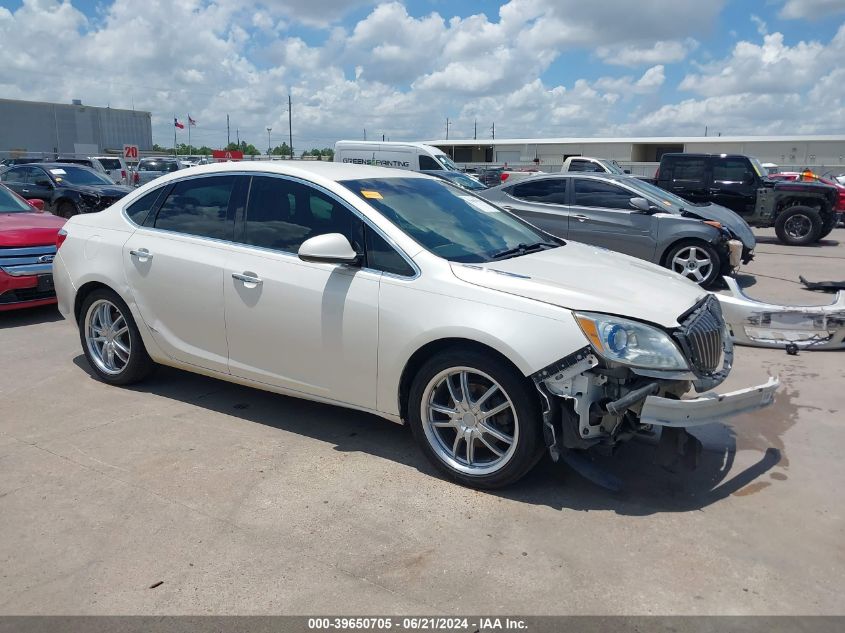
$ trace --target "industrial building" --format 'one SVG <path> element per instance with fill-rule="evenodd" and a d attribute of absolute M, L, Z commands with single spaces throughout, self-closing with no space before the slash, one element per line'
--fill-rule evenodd
<path fill-rule="evenodd" d="M 589 156 L 614 160 L 636 173 L 646 174 L 658 164 L 663 153 L 675 152 L 700 153 L 734 153 L 755 156 L 762 162 L 778 164 L 782 169 L 799 169 L 809 167 L 816 171 L 845 171 L 845 135 L 825 136 L 731 136 L 675 137 L 593 138 L 542 138 L 466 140 L 443 139 L 425 142 L 444 150 L 457 163 L 467 165 L 493 164 L 515 166 L 537 164 L 546 171 L 555 171 L 568 156 Z"/>
<path fill-rule="evenodd" d="M 140 151 L 152 150 L 151 112 L 88 106 L 78 101 L 66 104 L 0 99 L 0 158 L 29 155 L 80 154 L 84 155 L 107 154 L 120 154 L 124 144 L 137 145 Z"/>

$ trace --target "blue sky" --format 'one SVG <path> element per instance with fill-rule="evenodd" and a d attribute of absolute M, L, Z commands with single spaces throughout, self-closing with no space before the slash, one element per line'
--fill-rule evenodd
<path fill-rule="evenodd" d="M 489 1 L 257 0 L 0 0 L 0 41 L 7 42 L 0 72 L 0 93 L 11 98 L 65 101 L 80 97 L 85 103 L 151 110 L 156 142 L 172 142 L 172 116 L 197 118 L 192 140 L 214 146 L 224 143 L 226 113 L 241 137 L 263 148 L 267 127 L 287 131 L 287 93 L 294 98 L 294 144 L 299 148 L 330 145 L 339 138 L 382 137 L 417 139 L 442 138 L 448 116 L 453 137 L 471 137 L 475 120 L 482 137 L 495 121 L 498 137 L 704 134 L 704 129 L 727 134 L 845 133 L 845 70 L 839 71 L 845 50 L 845 0 L 654 0 L 650 2 L 561 0 L 545 3 L 532 0 Z M 37 58 L 29 54 L 37 41 Z"/>

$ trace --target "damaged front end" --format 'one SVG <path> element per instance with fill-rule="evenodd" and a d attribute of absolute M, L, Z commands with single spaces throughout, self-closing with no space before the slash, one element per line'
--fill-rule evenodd
<path fill-rule="evenodd" d="M 686 432 L 685 428 L 720 421 L 727 417 L 766 406 L 772 402 L 778 381 L 772 377 L 766 384 L 725 394 L 706 393 L 695 399 L 681 400 L 692 387 L 699 393 L 715 388 L 727 378 L 733 361 L 733 346 L 722 317 L 719 303 L 711 294 L 678 319 L 680 327 L 669 331 L 615 317 L 575 314 L 591 344 L 534 374 L 532 378 L 544 401 L 544 433 L 553 459 L 557 460 L 565 451 L 591 449 L 609 453 L 622 443 L 638 434 L 650 432 L 655 425 L 663 427 L 657 458 L 666 465 L 681 460 L 689 467 L 695 467 L 700 449 L 699 441 Z M 637 344 L 649 353 L 631 353 L 630 349 Z"/>
<path fill-rule="evenodd" d="M 735 343 L 750 346 L 774 348 L 784 348 L 791 345 L 804 349 L 845 349 L 845 294 L 841 290 L 832 304 L 818 306 L 780 305 L 761 302 L 748 297 L 733 278 L 723 277 L 732 295 L 716 294 Z"/>

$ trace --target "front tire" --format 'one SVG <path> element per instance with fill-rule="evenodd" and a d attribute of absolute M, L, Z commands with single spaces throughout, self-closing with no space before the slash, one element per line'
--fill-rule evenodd
<path fill-rule="evenodd" d="M 818 210 L 808 206 L 796 205 L 782 211 L 777 217 L 775 223 L 775 231 L 780 242 L 787 245 L 796 246 L 808 245 L 819 240 L 823 227 L 823 222 Z"/>
<path fill-rule="evenodd" d="M 408 415 L 412 432 L 422 451 L 435 467 L 453 481 L 475 488 L 492 489 L 510 485 L 522 477 L 539 461 L 543 448 L 539 399 L 531 383 L 510 365 L 494 355 L 469 349 L 459 349 L 439 353 L 425 363 L 414 378 L 409 394 Z"/>
<path fill-rule="evenodd" d="M 73 202 L 67 201 L 63 201 L 58 205 L 57 210 L 57 215 L 62 218 L 69 219 L 79 213 L 77 208 Z"/>
<path fill-rule="evenodd" d="M 697 240 L 689 240 L 679 242 L 671 247 L 665 258 L 665 266 L 674 272 L 678 273 L 704 288 L 712 287 L 720 277 L 723 263 L 718 251 L 711 245 L 703 241 Z"/>
<path fill-rule="evenodd" d="M 79 328 L 80 338 L 85 356 L 93 370 L 101 381 L 114 385 L 126 385 L 138 382 L 148 377 L 156 366 L 147 353 L 136 324 L 128 307 L 116 293 L 108 289 L 102 288 L 94 291 L 85 297 L 80 311 Z"/>

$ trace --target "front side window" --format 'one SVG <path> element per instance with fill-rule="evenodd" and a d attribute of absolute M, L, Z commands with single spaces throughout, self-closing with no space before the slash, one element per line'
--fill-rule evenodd
<path fill-rule="evenodd" d="M 228 212 L 230 200 L 236 180 L 236 176 L 216 176 L 185 180 L 175 184 L 158 212 L 154 224 L 155 228 L 198 236 L 226 240 L 233 240 L 233 221 Z"/>
<path fill-rule="evenodd" d="M 406 277 L 415 276 L 415 271 L 407 261 L 380 235 L 367 225 L 365 231 L 365 238 L 367 267 L 377 270 Z"/>
<path fill-rule="evenodd" d="M 597 180 L 579 178 L 575 180 L 575 205 L 580 206 L 617 209 L 632 210 L 630 199 L 634 196 L 630 191 L 612 184 Z"/>
<path fill-rule="evenodd" d="M 427 178 L 382 178 L 352 180 L 340 182 L 347 188 L 422 246 L 434 254 L 451 261 L 468 263 L 493 261 L 508 251 L 517 250 L 509 256 L 521 255 L 532 247 L 549 246 L 550 238 L 508 213 L 473 195 L 441 181 Z"/>
<path fill-rule="evenodd" d="M 431 157 L 426 155 L 419 155 L 419 165 L 420 170 L 440 170 L 444 168 L 441 165 Z"/>
<path fill-rule="evenodd" d="M 253 177 L 247 205 L 243 241 L 247 244 L 296 254 L 302 243 L 311 237 L 331 233 L 339 233 L 345 236 L 356 249 L 362 249 L 362 221 L 345 207 L 325 194 L 302 183 L 282 178 L 258 176 Z"/>
<path fill-rule="evenodd" d="M 460 171 L 460 169 L 446 154 L 440 154 L 435 156 L 442 166 L 442 168 L 448 171 Z M 440 167 L 434 168 L 439 169 Z"/>
<path fill-rule="evenodd" d="M 531 179 L 514 186 L 511 193 L 513 197 L 523 200 L 551 204 L 567 204 L 566 193 L 566 188 L 567 178 L 550 178 L 548 179 Z"/>
<path fill-rule="evenodd" d="M 0 213 L 34 212 L 35 210 L 8 189 L 4 187 L 0 187 Z"/>
<path fill-rule="evenodd" d="M 713 162 L 713 180 L 719 182 L 743 182 L 746 178 L 754 176 L 745 160 L 737 158 L 716 158 Z"/>

